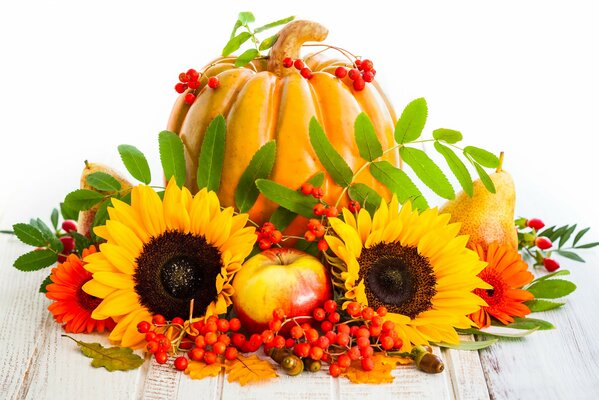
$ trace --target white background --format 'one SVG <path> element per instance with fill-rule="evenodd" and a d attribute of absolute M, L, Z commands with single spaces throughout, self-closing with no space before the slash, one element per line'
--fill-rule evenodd
<path fill-rule="evenodd" d="M 374 61 L 380 80 L 399 113 L 412 98 L 426 97 L 430 109 L 426 135 L 439 126 L 463 131 L 466 143 L 506 153 L 504 168 L 512 173 L 517 185 L 517 215 L 543 218 L 548 223 L 593 226 L 589 238 L 599 239 L 597 142 L 599 106 L 599 24 L 593 2 L 505 1 L 500 2 L 462 1 L 415 2 L 335 1 L 250 2 L 246 1 L 196 2 L 184 1 L 55 1 L 4 1 L 0 7 L 0 213 L 4 228 L 33 216 L 46 216 L 68 191 L 77 188 L 84 159 L 110 164 L 124 171 L 115 147 L 123 143 L 133 144 L 147 154 L 156 184 L 161 176 L 157 147 L 157 133 L 164 128 L 177 93 L 173 90 L 179 71 L 200 67 L 220 53 L 239 11 L 252 10 L 261 24 L 291 15 L 320 22 L 331 30 L 326 43 L 338 45 Z"/>

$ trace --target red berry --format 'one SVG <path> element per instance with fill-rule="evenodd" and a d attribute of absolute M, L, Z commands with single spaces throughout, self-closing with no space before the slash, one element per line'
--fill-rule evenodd
<path fill-rule="evenodd" d="M 225 352 L 225 359 L 231 361 L 236 359 L 238 355 L 238 350 L 234 347 L 228 347 Z"/>
<path fill-rule="evenodd" d="M 319 338 L 319 334 L 317 330 L 312 328 L 306 330 L 305 334 L 307 342 L 311 344 L 315 343 L 318 339 Z"/>
<path fill-rule="evenodd" d="M 300 74 L 306 79 L 311 79 L 312 77 L 312 72 L 309 68 L 305 67 L 301 69 Z"/>
<path fill-rule="evenodd" d="M 200 335 L 195 338 L 194 342 L 197 348 L 205 348 L 207 344 L 205 339 L 204 336 Z"/>
<path fill-rule="evenodd" d="M 272 312 L 273 319 L 283 320 L 285 317 L 285 311 L 281 308 L 277 308 Z"/>
<path fill-rule="evenodd" d="M 358 59 L 357 58 L 354 62 L 354 63 L 356 67 L 356 68 L 361 69 L 362 67 L 362 60 Z"/>
<path fill-rule="evenodd" d="M 356 78 L 353 82 L 353 88 L 357 91 L 362 91 L 365 87 L 365 81 L 363 78 L 359 77 L 360 78 Z"/>
<path fill-rule="evenodd" d="M 241 327 L 241 323 L 239 319 L 237 318 L 232 318 L 229 322 L 229 329 L 232 331 L 238 331 Z"/>
<path fill-rule="evenodd" d="M 325 336 L 329 341 L 330 344 L 336 343 L 337 335 L 338 334 L 331 330 L 327 330 L 329 331 L 326 331 Z M 323 324 L 330 324 L 332 330 L 332 324 L 328 321 L 324 321 Z"/>
<path fill-rule="evenodd" d="M 261 335 L 263 343 L 265 344 L 269 344 L 273 341 L 275 336 L 272 330 L 264 330 Z"/>
<path fill-rule="evenodd" d="M 542 229 L 545 225 L 543 221 L 539 219 L 535 218 L 531 219 L 530 218 L 527 222 L 527 226 L 536 230 L 538 230 Z"/>
<path fill-rule="evenodd" d="M 338 212 L 337 208 L 334 206 L 330 206 L 326 208 L 326 215 L 328 218 L 332 218 L 337 217 L 339 213 Z"/>
<path fill-rule="evenodd" d="M 361 366 L 363 370 L 368 371 L 372 371 L 374 368 L 374 362 L 372 358 L 370 357 L 366 357 L 368 358 L 362 358 L 361 362 Z"/>
<path fill-rule="evenodd" d="M 318 346 L 312 346 L 309 353 L 309 357 L 314 360 L 321 360 L 321 359 L 324 354 L 324 353 L 323 349 Z"/>
<path fill-rule="evenodd" d="M 370 340 L 368 337 L 362 336 L 360 337 L 358 337 L 356 341 L 356 345 L 361 349 L 366 347 L 370 347 Z"/>
<path fill-rule="evenodd" d="M 266 222 L 260 227 L 259 231 L 264 234 L 271 234 L 276 228 L 274 224 L 270 222 Z"/>
<path fill-rule="evenodd" d="M 324 309 L 320 308 L 316 308 L 313 313 L 313 316 L 316 321 L 323 321 L 326 317 L 326 313 Z"/>
<path fill-rule="evenodd" d="M 327 241 L 323 239 L 321 239 L 318 243 L 317 247 L 319 251 L 323 251 L 323 252 L 327 251 L 329 247 Z"/>
<path fill-rule="evenodd" d="M 322 349 L 327 349 L 330 345 L 330 340 L 325 336 L 320 336 L 317 341 L 317 345 Z"/>
<path fill-rule="evenodd" d="M 271 233 L 270 238 L 271 242 L 275 244 L 279 243 L 282 239 L 282 233 L 278 230 L 276 230 Z"/>
<path fill-rule="evenodd" d="M 373 75 L 374 76 L 376 76 L 376 71 L 373 67 L 370 71 Z"/>
<path fill-rule="evenodd" d="M 157 363 L 161 364 L 165 364 L 168 360 L 168 356 L 166 352 L 164 351 L 159 351 L 155 353 L 155 359 Z"/>
<path fill-rule="evenodd" d="M 226 334 L 222 334 L 218 336 L 218 342 L 224 343 L 227 346 L 229 346 L 231 342 L 231 338 L 227 335 Z"/>
<path fill-rule="evenodd" d="M 69 232 L 77 231 L 77 225 L 75 221 L 71 220 L 64 220 L 61 226 L 64 231 L 68 233 Z"/>
<path fill-rule="evenodd" d="M 307 357 L 310 353 L 311 346 L 307 343 L 303 342 L 300 342 L 295 345 L 293 349 L 293 353 L 297 356 L 302 358 Z"/>
<path fill-rule="evenodd" d="M 347 77 L 347 70 L 345 67 L 341 66 L 340 66 L 335 69 L 335 76 L 338 78 L 343 79 L 346 75 Z"/>
<path fill-rule="evenodd" d="M 303 329 L 299 326 L 297 325 L 292 327 L 290 333 L 292 338 L 297 339 L 303 337 L 304 333 Z"/>
<path fill-rule="evenodd" d="M 361 356 L 360 350 L 358 346 L 354 346 L 350 348 L 347 353 L 351 360 L 353 361 L 358 360 Z"/>
<path fill-rule="evenodd" d="M 285 57 L 282 61 L 282 63 L 285 68 L 289 68 L 294 65 L 294 64 L 293 60 L 289 57 Z"/>
<path fill-rule="evenodd" d="M 176 325 L 180 325 L 182 326 L 184 325 L 184 321 L 183 319 L 179 317 L 176 317 L 172 319 L 171 323 Z"/>
<path fill-rule="evenodd" d="M 371 326 L 379 327 L 383 327 L 382 326 L 384 322 L 383 318 L 378 315 L 374 315 L 371 321 Z"/>
<path fill-rule="evenodd" d="M 195 361 L 201 361 L 203 358 L 205 353 L 204 349 L 203 349 L 196 347 L 195 346 L 188 354 L 190 359 L 191 359 Z"/>
<path fill-rule="evenodd" d="M 216 332 L 218 329 L 216 323 L 217 320 L 208 320 L 205 324 L 203 328 L 204 333 L 209 332 Z"/>
<path fill-rule="evenodd" d="M 336 364 L 334 363 L 329 365 L 329 373 L 332 377 L 336 377 L 340 376 L 341 372 L 341 368 Z"/>
<path fill-rule="evenodd" d="M 157 314 L 153 316 L 152 321 L 154 325 L 162 325 L 166 323 L 165 317 L 160 314 Z"/>
<path fill-rule="evenodd" d="M 395 326 L 394 322 L 390 321 L 386 321 L 383 323 L 382 330 L 385 332 L 390 332 L 394 331 Z"/>
<path fill-rule="evenodd" d="M 232 342 L 236 348 L 241 349 L 247 340 L 245 335 L 240 333 L 236 333 L 232 335 Z"/>
<path fill-rule="evenodd" d="M 73 250 L 75 246 L 75 243 L 73 238 L 69 236 L 64 236 L 59 239 L 62 243 L 63 247 L 62 254 L 66 255 L 70 254 Z"/>
<path fill-rule="evenodd" d="M 179 81 L 183 83 L 188 82 L 189 78 L 187 74 L 185 72 L 181 72 L 179 75 Z"/>
<path fill-rule="evenodd" d="M 328 300 L 324 303 L 323 307 L 326 312 L 331 313 L 335 312 L 337 308 L 337 303 L 333 300 Z"/>
<path fill-rule="evenodd" d="M 227 346 L 225 343 L 219 342 L 217 340 L 217 342 L 213 344 L 212 349 L 213 352 L 220 355 L 220 354 L 224 354 L 225 350 L 226 350 Z"/>
<path fill-rule="evenodd" d="M 302 70 L 300 69 L 304 68 L 304 62 L 300 59 L 296 59 L 293 64 L 297 70 Z"/>
<path fill-rule="evenodd" d="M 281 329 L 282 325 L 282 323 L 281 321 L 277 319 L 278 320 L 273 320 L 269 321 L 269 329 L 273 331 L 273 332 L 277 332 Z"/>
<path fill-rule="evenodd" d="M 325 205 L 321 203 L 317 203 L 313 208 L 313 211 L 315 215 L 320 216 L 324 215 L 326 209 Z"/>
<path fill-rule="evenodd" d="M 185 103 L 189 104 L 193 104 L 193 103 L 195 100 L 196 96 L 193 93 L 189 92 L 191 93 L 187 93 L 184 98 Z"/>
<path fill-rule="evenodd" d="M 188 364 L 188 360 L 187 358 L 183 356 L 180 356 L 176 358 L 174 362 L 174 366 L 177 370 L 182 371 L 183 371 L 187 368 Z"/>
<path fill-rule="evenodd" d="M 361 313 L 361 307 L 359 303 L 355 302 L 350 302 L 347 306 L 346 310 L 351 317 L 356 316 Z"/>
<path fill-rule="evenodd" d="M 342 369 L 349 368 L 351 364 L 351 358 L 346 354 L 341 354 L 337 359 L 338 366 L 342 368 Z"/>
<path fill-rule="evenodd" d="M 359 328 L 355 335 L 357 338 L 362 337 L 370 338 L 370 333 L 369 329 L 365 327 L 360 327 L 362 328 Z"/>
<path fill-rule="evenodd" d="M 384 306 L 380 306 L 377 310 L 377 314 L 381 317 L 383 317 L 388 313 L 388 309 Z"/>
<path fill-rule="evenodd" d="M 312 242 L 316 240 L 316 237 L 314 233 L 310 231 L 306 231 L 304 235 L 304 239 L 309 242 Z"/>
<path fill-rule="evenodd" d="M 145 340 L 148 342 L 156 339 L 157 333 L 153 331 L 148 331 L 145 336 Z"/>
<path fill-rule="evenodd" d="M 151 353 L 155 353 L 159 350 L 159 346 L 157 341 L 153 340 L 151 341 L 149 341 L 146 345 L 146 350 Z"/>
<path fill-rule="evenodd" d="M 217 355 L 213 352 L 209 351 L 204 353 L 204 362 L 209 365 L 214 364 L 217 360 Z"/>
<path fill-rule="evenodd" d="M 285 347 L 286 343 L 286 341 L 284 337 L 280 335 L 276 335 L 274 339 L 272 345 L 273 347 L 277 348 L 281 348 Z"/>
<path fill-rule="evenodd" d="M 368 321 L 372 319 L 374 315 L 374 310 L 370 307 L 365 307 L 362 311 L 362 316 L 364 319 Z"/>
<path fill-rule="evenodd" d="M 218 340 L 218 337 L 216 333 L 214 332 L 207 332 L 204 337 L 206 342 L 206 344 L 211 345 L 215 344 Z"/>
<path fill-rule="evenodd" d="M 365 60 L 362 60 L 360 67 L 361 70 L 366 72 L 372 70 L 373 66 L 373 62 L 372 61 L 368 59 L 363 59 Z"/>
<path fill-rule="evenodd" d="M 349 344 L 350 340 L 350 336 L 344 333 L 339 333 L 336 338 L 336 343 L 340 346 L 346 346 Z"/>
<path fill-rule="evenodd" d="M 328 319 L 330 322 L 334 324 L 339 322 L 340 320 L 340 315 L 338 312 L 334 312 L 334 313 L 329 314 Z"/>
<path fill-rule="evenodd" d="M 324 195 L 324 190 L 320 187 L 314 187 L 312 191 L 312 196 L 317 199 L 321 199 Z"/>
<path fill-rule="evenodd" d="M 314 233 L 317 238 L 322 238 L 326 232 L 326 228 L 321 224 L 316 227 L 310 232 Z"/>
<path fill-rule="evenodd" d="M 390 350 L 392 347 L 393 349 L 394 342 L 393 338 L 389 336 L 384 336 L 380 341 L 381 347 L 385 350 Z"/>
<path fill-rule="evenodd" d="M 327 332 L 332 331 L 333 327 L 333 323 L 331 321 L 327 320 L 326 320 L 321 323 L 321 330 L 326 333 Z"/>
<path fill-rule="evenodd" d="M 395 338 L 394 339 L 394 348 L 399 349 L 403 346 L 403 342 L 401 338 L 397 337 Z"/>
<path fill-rule="evenodd" d="M 218 78 L 219 77 L 213 76 L 208 79 L 208 86 L 213 89 L 215 89 L 219 87 L 220 86 L 220 82 Z"/>
<path fill-rule="evenodd" d="M 311 194 L 313 189 L 313 185 L 307 182 L 303 184 L 302 183 L 301 190 L 304 195 L 309 195 Z"/>
<path fill-rule="evenodd" d="M 151 325 L 148 321 L 140 321 L 137 325 L 137 329 L 139 333 L 147 333 L 150 331 Z"/>
<path fill-rule="evenodd" d="M 295 339 L 291 338 L 287 338 L 285 342 L 285 347 L 291 349 L 295 344 Z"/>
<path fill-rule="evenodd" d="M 554 259 L 548 258 L 544 258 L 543 261 L 543 263 L 547 271 L 552 272 L 553 272 L 560 268 L 560 264 L 556 261 Z"/>
<path fill-rule="evenodd" d="M 350 212 L 355 213 L 359 211 L 361 207 L 359 202 L 358 202 L 355 200 L 351 200 L 348 204 L 348 209 Z"/>
<path fill-rule="evenodd" d="M 367 71 L 362 73 L 362 79 L 366 82 L 371 82 L 374 80 L 374 76 L 371 71 Z"/>
<path fill-rule="evenodd" d="M 350 334 L 351 330 L 349 325 L 345 324 L 341 324 L 337 326 L 337 333 L 343 333 Z"/>
<path fill-rule="evenodd" d="M 552 247 L 552 243 L 551 240 L 545 237 L 537 237 L 536 241 L 535 239 L 535 244 L 538 248 L 542 250 L 546 250 Z"/>
<path fill-rule="evenodd" d="M 270 240 L 266 239 L 261 239 L 260 241 L 259 239 L 258 245 L 261 250 L 266 250 L 272 247 L 272 243 Z"/>
<path fill-rule="evenodd" d="M 349 70 L 348 75 L 348 76 L 351 80 L 355 80 L 361 77 L 361 75 L 358 69 L 354 68 L 353 68 Z"/>
<path fill-rule="evenodd" d="M 382 328 L 380 325 L 378 326 L 371 325 L 370 329 L 369 327 L 370 335 L 373 337 L 377 337 L 381 334 L 382 330 Z"/>
<path fill-rule="evenodd" d="M 223 318 L 222 318 L 217 321 L 217 330 L 223 333 L 227 332 L 230 328 L 230 324 L 229 321 Z"/>

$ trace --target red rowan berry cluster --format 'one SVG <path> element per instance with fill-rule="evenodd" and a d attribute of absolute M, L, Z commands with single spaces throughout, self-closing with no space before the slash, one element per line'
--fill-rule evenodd
<path fill-rule="evenodd" d="M 538 231 L 545 227 L 545 225 L 543 221 L 537 218 L 528 219 L 522 218 L 515 221 L 519 231 L 518 235 L 519 241 L 519 247 L 524 249 L 536 259 L 538 265 L 543 265 L 548 272 L 553 272 L 560 268 L 560 264 L 555 260 L 545 255 L 544 252 L 550 250 L 553 245 L 552 241 L 547 237 L 538 235 Z M 527 232 L 523 232 L 524 230 L 528 230 L 528 227 L 531 230 Z"/>
<path fill-rule="evenodd" d="M 202 74 L 194 69 L 190 69 L 186 72 L 181 72 L 179 75 L 179 82 L 175 86 L 176 92 L 181 94 L 185 92 L 188 88 L 192 90 L 185 94 L 184 100 L 187 104 L 191 104 L 195 101 L 196 97 L 196 91 L 200 86 Z M 209 78 L 208 77 L 207 86 L 213 89 L 217 88 L 221 84 L 216 76 L 213 76 Z"/>
<path fill-rule="evenodd" d="M 256 230 L 257 239 L 256 240 L 260 249 L 265 250 L 271 248 L 273 244 L 277 244 L 281 242 L 282 238 L 282 233 L 274 227 L 276 226 L 270 222 L 265 222 L 261 227 Z"/>
<path fill-rule="evenodd" d="M 360 91 L 365 88 L 365 84 L 373 81 L 377 71 L 373 67 L 372 61 L 368 59 L 362 60 L 358 59 L 354 61 L 355 68 L 348 69 L 342 66 L 337 67 L 335 71 L 335 76 L 341 79 L 345 78 L 347 76 L 352 82 L 353 87 L 356 91 Z"/>
<path fill-rule="evenodd" d="M 309 67 L 307 67 L 302 59 L 297 59 L 293 60 L 293 59 L 289 57 L 285 57 L 287 58 L 284 58 L 282 63 L 285 68 L 289 68 L 294 67 L 299 71 L 301 76 L 308 80 L 312 78 L 312 72 Z"/>

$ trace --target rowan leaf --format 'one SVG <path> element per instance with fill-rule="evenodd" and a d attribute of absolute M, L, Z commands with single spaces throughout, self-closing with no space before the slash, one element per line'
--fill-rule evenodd
<path fill-rule="evenodd" d="M 134 146 L 124 144 L 118 146 L 118 151 L 125 166 L 128 171 L 134 178 L 143 183 L 148 184 L 151 182 L 151 173 L 148 162 L 144 154 Z"/>
<path fill-rule="evenodd" d="M 351 199 L 357 201 L 372 215 L 380 206 L 382 197 L 378 193 L 368 186 L 362 183 L 356 183 L 349 187 L 348 194 Z"/>
<path fill-rule="evenodd" d="M 335 182 L 342 187 L 347 187 L 351 184 L 353 176 L 353 172 L 347 163 L 332 145 L 325 133 L 322 127 L 314 117 L 311 118 L 309 129 L 309 137 L 312 146 L 321 163 Z"/>
<path fill-rule="evenodd" d="M 230 361 L 226 361 L 225 367 L 228 382 L 238 382 L 242 387 L 249 383 L 257 382 L 267 380 L 278 376 L 275 369 L 272 364 L 268 361 L 261 359 L 255 355 L 248 356 L 238 355 L 237 359 Z"/>
<path fill-rule="evenodd" d="M 363 370 L 360 364 L 360 361 L 353 361 L 351 365 L 343 375 L 349 379 L 352 383 L 363 383 L 376 384 L 393 382 L 394 378 L 391 374 L 391 372 L 396 366 L 398 361 L 393 361 L 392 357 L 386 357 L 381 354 L 377 354 L 372 357 L 374 362 L 374 369 L 370 371 Z"/>
<path fill-rule="evenodd" d="M 434 145 L 435 149 L 444 157 L 448 165 L 462 187 L 465 193 L 467 193 L 471 198 L 473 195 L 473 184 L 471 176 L 465 165 L 449 147 L 445 146 L 438 142 L 435 142 Z"/>
<path fill-rule="evenodd" d="M 237 57 L 235 61 L 235 65 L 236 67 L 240 67 L 244 66 L 253 60 L 260 55 L 260 54 L 258 50 L 254 48 L 250 48 Z"/>
<path fill-rule="evenodd" d="M 297 217 L 297 213 L 289 210 L 281 206 L 279 206 L 273 213 L 270 218 L 270 222 L 276 226 L 278 230 L 282 231 Z M 318 172 L 306 181 L 316 187 L 322 186 L 324 182 L 325 176 L 324 172 Z M 297 189 L 300 190 L 301 186 Z"/>
<path fill-rule="evenodd" d="M 267 179 L 256 179 L 256 185 L 263 195 L 270 200 L 291 211 L 309 218 L 313 217 L 313 207 L 318 202 L 314 197 L 302 195 L 302 193 Z"/>
<path fill-rule="evenodd" d="M 125 371 L 135 369 L 142 365 L 144 363 L 144 359 L 133 352 L 130 348 L 115 346 L 107 348 L 98 343 L 89 343 L 77 340 L 67 335 L 61 335 L 76 342 L 83 354 L 87 357 L 92 358 L 91 365 L 96 368 L 104 367 L 106 369 L 111 372 L 117 370 Z"/>
<path fill-rule="evenodd" d="M 170 180 L 170 178 L 174 176 L 179 187 L 182 187 L 185 182 L 186 176 L 186 167 L 184 155 L 184 146 L 182 140 L 176 133 L 168 131 L 162 131 L 159 135 L 159 147 L 160 157 L 166 181 Z"/>
<path fill-rule="evenodd" d="M 194 361 L 190 361 L 187 368 L 186 367 L 185 373 L 188 374 L 191 379 L 195 379 L 199 380 L 208 377 L 212 376 L 213 377 L 218 376 L 223 366 L 218 360 L 216 363 L 209 365 L 203 362 Z"/>
<path fill-rule="evenodd" d="M 217 192 L 220 186 L 224 159 L 225 146 L 226 124 L 225 118 L 220 114 L 212 120 L 207 129 L 203 140 L 198 161 L 197 176 L 197 184 L 200 189 L 205 187 L 209 190 Z"/>
<path fill-rule="evenodd" d="M 420 210 L 424 210 L 428 208 L 428 203 L 420 191 L 404 171 L 392 165 L 389 161 L 385 160 L 371 163 L 369 167 L 370 171 L 374 178 L 385 185 L 392 193 L 396 194 L 399 201 L 402 204 L 409 200 L 413 203 L 414 207 Z"/>
<path fill-rule="evenodd" d="M 449 181 L 443 172 L 425 152 L 421 150 L 405 146 L 400 148 L 400 156 L 411 168 L 416 174 L 420 180 L 437 194 L 446 199 L 452 199 L 456 196 L 454 190 Z"/>
<path fill-rule="evenodd" d="M 358 147 L 360 155 L 362 158 L 368 161 L 372 161 L 382 156 L 383 152 L 382 146 L 376 134 L 374 126 L 366 113 L 362 112 L 357 117 L 354 124 L 354 132 L 356 143 Z"/>
<path fill-rule="evenodd" d="M 222 51 L 222 57 L 227 56 L 239 49 L 241 45 L 251 38 L 251 34 L 245 31 L 231 38 L 225 46 Z"/>
<path fill-rule="evenodd" d="M 486 150 L 472 146 L 466 146 L 463 150 L 465 154 L 469 155 L 478 163 L 485 167 L 490 168 L 497 168 L 500 162 L 498 157 L 494 154 Z"/>
<path fill-rule="evenodd" d="M 256 34 L 271 28 L 285 24 L 295 19 L 295 16 L 292 16 L 272 22 L 259 27 L 254 30 L 254 34 L 255 32 Z"/>
<path fill-rule="evenodd" d="M 426 100 L 423 98 L 418 98 L 409 103 L 405 108 L 395 127 L 394 136 L 397 143 L 400 144 L 411 142 L 419 138 L 422 132 L 427 119 L 428 111 Z"/>
<path fill-rule="evenodd" d="M 440 128 L 433 131 L 433 138 L 439 141 L 443 141 L 447 143 L 454 144 L 462 140 L 462 136 L 461 132 L 455 130 L 443 128 Z"/>

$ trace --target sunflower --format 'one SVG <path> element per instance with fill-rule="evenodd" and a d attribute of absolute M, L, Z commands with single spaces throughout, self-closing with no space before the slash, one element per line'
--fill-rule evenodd
<path fill-rule="evenodd" d="M 477 289 L 473 292 L 489 304 L 469 316 L 480 328 L 488 327 L 491 322 L 491 316 L 506 325 L 514 321 L 513 317 L 523 317 L 531 312 L 523 302 L 531 300 L 535 297 L 529 292 L 520 288 L 534 280 L 533 274 L 528 271 L 528 265 L 522 259 L 519 253 L 510 247 L 493 243 L 485 250 L 478 244 L 475 249 L 478 253 L 480 259 L 488 263 L 487 267 L 478 276 L 493 287 L 489 289 Z"/>
<path fill-rule="evenodd" d="M 234 215 L 233 207 L 222 209 L 215 193 L 203 189 L 193 197 L 187 188 L 180 189 L 171 178 L 164 194 L 164 201 L 150 186 L 140 185 L 131 190 L 131 206 L 116 199 L 112 199 L 112 207 L 108 208 L 109 218 L 104 226 L 96 227 L 94 232 L 107 241 L 100 245 L 100 251 L 87 257 L 86 269 L 93 274 L 93 279 L 84 285 L 84 290 L 91 295 L 103 299 L 91 315 L 95 318 L 113 317 L 118 323 L 108 338 L 127 347 L 135 346 L 143 340 L 144 336 L 137 332 L 136 325 L 143 320 L 150 320 L 152 315 L 160 314 L 169 319 L 188 316 L 190 301 L 194 299 L 194 317 L 225 313 L 233 291 L 231 280 L 251 251 L 256 237 L 254 228 L 245 226 L 248 219 L 248 214 Z"/>
<path fill-rule="evenodd" d="M 66 332 L 71 333 L 93 332 L 94 330 L 101 333 L 114 327 L 114 321 L 110 318 L 98 320 L 91 317 L 92 312 L 101 301 L 99 298 L 89 295 L 82 290 L 82 286 L 91 279 L 93 275 L 84 269 L 84 263 L 76 254 L 70 254 L 64 262 L 53 268 L 50 277 L 51 283 L 46 286 L 46 296 L 54 301 L 48 308 L 57 322 L 62 324 Z M 83 257 L 96 252 L 95 247 L 83 250 Z"/>
<path fill-rule="evenodd" d="M 458 343 L 459 338 L 454 328 L 468 328 L 474 324 L 467 316 L 487 304 L 472 292 L 477 288 L 490 288 L 476 275 L 486 266 L 473 251 L 467 248 L 468 236 L 457 236 L 460 228 L 459 224 L 448 224 L 451 215 L 444 214 L 439 215 L 437 209 L 428 209 L 420 214 L 407 203 L 400 209 L 395 195 L 388 206 L 384 201 L 372 217 L 362 208 L 356 216 L 347 209 L 343 210 L 343 220 L 336 218 L 328 219 L 336 236 L 329 235 L 325 237 L 330 248 L 336 256 L 330 258 L 334 283 L 343 293 L 346 306 L 351 300 L 376 308 L 384 305 L 388 310 L 387 318 L 395 323 L 396 331 L 403 341 L 403 349 L 409 351 L 412 344 L 425 344 L 429 342 Z"/>

